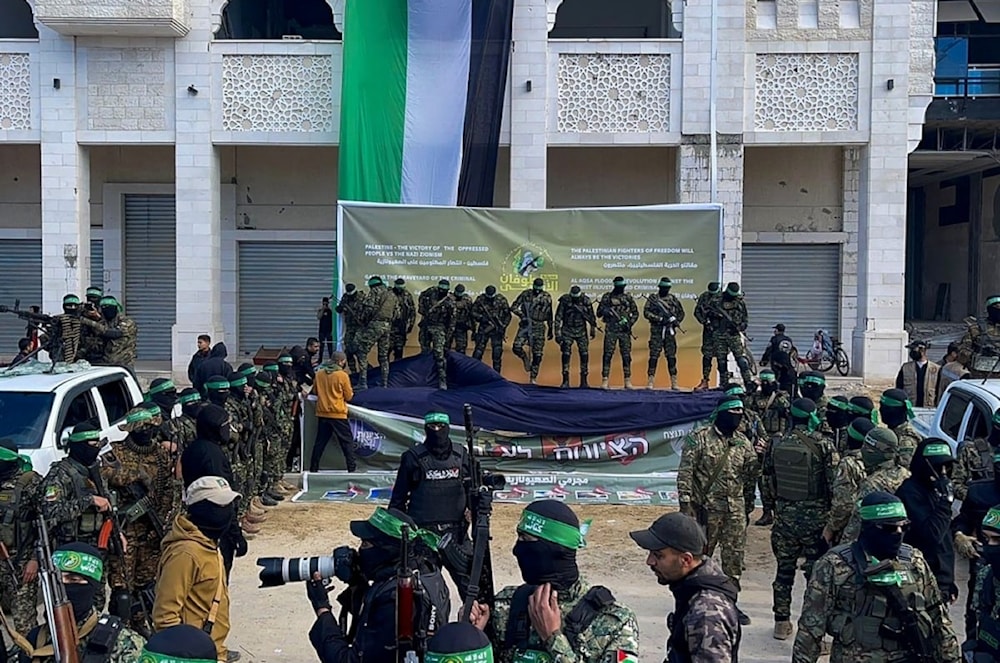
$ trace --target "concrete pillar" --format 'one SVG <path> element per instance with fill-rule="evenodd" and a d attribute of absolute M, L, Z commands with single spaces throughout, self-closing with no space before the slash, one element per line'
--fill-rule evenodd
<path fill-rule="evenodd" d="M 545 0 L 519 0 L 514 7 L 512 40 L 510 118 L 511 134 L 510 157 L 510 208 L 544 209 L 546 204 L 547 140 L 548 56 L 548 9 Z"/>
<path fill-rule="evenodd" d="M 88 153 L 77 143 L 77 86 L 75 52 L 75 40 L 39 25 L 40 70 L 41 190 L 43 312 L 59 313 L 64 294 L 73 293 L 83 298 L 85 289 L 90 285 L 90 178 Z M 55 80 L 59 80 L 57 90 Z"/>
<path fill-rule="evenodd" d="M 183 77 L 178 75 L 175 82 L 176 114 L 175 182 L 176 190 L 176 319 L 172 336 L 172 369 L 175 379 L 186 380 L 187 363 L 195 350 L 197 335 L 209 334 L 214 341 L 225 340 L 221 317 L 221 222 L 219 154 L 211 139 L 212 97 L 212 68 L 204 54 L 204 44 L 211 39 L 211 8 L 208 0 L 192 0 L 191 30 L 186 37 L 176 41 L 175 52 L 177 72 L 186 72 Z M 199 93 L 195 96 L 187 88 L 193 84 Z"/>

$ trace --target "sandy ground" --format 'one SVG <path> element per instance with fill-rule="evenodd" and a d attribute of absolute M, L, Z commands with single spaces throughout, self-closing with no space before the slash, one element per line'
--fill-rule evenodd
<path fill-rule="evenodd" d="M 367 518 L 373 507 L 347 504 L 282 504 L 272 511 L 262 533 L 250 542 L 250 554 L 236 562 L 232 578 L 232 630 L 229 646 L 242 652 L 245 660 L 261 663 L 281 661 L 307 662 L 317 660 L 308 640 L 308 631 L 314 619 L 302 585 L 298 584 L 264 590 L 258 588 L 256 558 L 262 556 L 302 556 L 327 554 L 338 545 L 358 543 L 348 533 L 349 520 Z M 662 661 L 666 636 L 665 616 L 673 609 L 673 600 L 667 588 L 659 585 L 644 563 L 645 555 L 628 537 L 628 531 L 645 528 L 664 511 L 657 507 L 605 506 L 580 506 L 575 509 L 583 519 L 593 519 L 588 547 L 578 555 L 584 576 L 593 584 L 604 584 L 637 613 L 640 627 L 641 661 Z M 769 543 L 769 529 L 750 526 L 741 606 L 754 620 L 745 630 L 739 659 L 745 663 L 759 663 L 790 660 L 792 639 L 783 642 L 772 639 L 771 586 L 775 566 Z M 495 582 L 498 587 L 521 582 L 511 551 L 514 540 L 514 528 L 521 509 L 519 505 L 497 505 L 493 521 Z M 961 633 L 962 607 L 956 604 L 950 611 Z M 801 576 L 796 585 L 795 620 L 804 586 Z M 964 589 L 966 576 L 960 563 L 957 582 Z M 453 597 L 453 609 L 457 610 L 457 597 Z"/>

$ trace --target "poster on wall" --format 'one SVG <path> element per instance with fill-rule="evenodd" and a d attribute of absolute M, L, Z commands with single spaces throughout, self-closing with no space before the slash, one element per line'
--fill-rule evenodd
<path fill-rule="evenodd" d="M 638 308 L 639 320 L 633 328 L 631 373 L 644 383 L 649 355 L 650 327 L 641 314 L 649 296 L 655 296 L 660 278 L 669 277 L 686 313 L 676 333 L 681 386 L 692 387 L 700 381 L 701 326 L 693 318 L 694 302 L 710 281 L 720 280 L 722 209 L 719 205 L 673 205 L 621 208 L 531 210 L 430 207 L 342 202 L 338 205 L 338 256 L 336 289 L 339 297 L 348 282 L 363 290 L 369 277 L 378 276 L 389 284 L 401 277 L 416 300 L 421 292 L 448 278 L 452 289 L 461 283 L 473 300 L 491 284 L 512 304 L 520 292 L 531 288 L 534 279 L 541 279 L 552 298 L 554 312 L 560 297 L 576 284 L 596 306 L 602 294 L 611 290 L 614 277 L 623 276 Z M 561 381 L 560 347 L 552 340 L 547 340 L 538 383 L 557 386 Z M 512 380 L 527 381 L 527 375 L 510 350 L 519 325 L 516 316 L 506 331 L 503 375 Z M 589 346 L 589 375 L 600 377 L 604 337 L 599 333 Z M 611 368 L 611 383 L 620 385 L 624 377 L 620 358 L 616 355 Z M 420 352 L 416 326 L 406 341 L 406 355 Z M 657 387 L 670 385 L 662 357 L 657 368 Z M 570 374 L 579 374 L 578 359 L 574 352 Z M 373 352 L 368 362 L 378 364 Z"/>

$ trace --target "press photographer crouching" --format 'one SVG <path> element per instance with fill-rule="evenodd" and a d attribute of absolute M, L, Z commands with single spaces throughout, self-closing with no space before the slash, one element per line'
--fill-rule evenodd
<path fill-rule="evenodd" d="M 440 561 L 436 552 L 438 539 L 433 533 L 418 529 L 411 518 L 398 510 L 379 507 L 367 521 L 351 521 L 350 532 L 361 540 L 357 552 L 345 547 L 337 548 L 331 558 L 260 558 L 257 564 L 263 567 L 260 577 L 263 587 L 309 578 L 306 594 L 318 616 L 308 636 L 322 663 L 397 663 L 397 649 L 423 657 L 427 641 L 448 619 L 450 608 L 449 592 L 440 570 Z M 335 598 L 342 606 L 338 620 L 334 618 L 328 593 L 331 589 L 324 581 L 332 576 L 347 583 L 348 587 Z"/>

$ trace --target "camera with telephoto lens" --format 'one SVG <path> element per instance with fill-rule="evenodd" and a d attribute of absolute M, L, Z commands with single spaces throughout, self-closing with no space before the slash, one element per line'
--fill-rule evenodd
<path fill-rule="evenodd" d="M 261 584 L 259 588 L 265 588 L 281 586 L 289 582 L 309 581 L 314 573 L 319 573 L 322 579 L 336 578 L 348 584 L 360 574 L 357 551 L 349 546 L 341 546 L 333 550 L 332 555 L 328 557 L 285 558 L 281 557 L 262 557 L 257 559 L 257 565 L 262 567 L 259 576 Z"/>
<path fill-rule="evenodd" d="M 506 486 L 506 480 L 504 474 L 497 473 L 483 472 L 481 482 L 482 487 L 492 491 L 497 491 L 504 490 Z"/>

